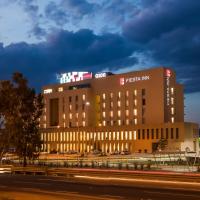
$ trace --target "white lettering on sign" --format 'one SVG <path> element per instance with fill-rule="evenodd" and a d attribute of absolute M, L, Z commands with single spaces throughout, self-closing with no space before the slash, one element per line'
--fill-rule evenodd
<path fill-rule="evenodd" d="M 95 78 L 103 78 L 107 76 L 107 75 L 104 71 L 103 73 L 99 73 L 95 74 Z"/>
<path fill-rule="evenodd" d="M 127 83 L 132 83 L 140 81 L 145 81 L 150 79 L 150 76 L 146 75 L 145 76 L 141 76 L 126 78 L 120 78 L 120 85 L 125 85 Z"/>
<path fill-rule="evenodd" d="M 68 73 L 64 73 L 59 76 L 60 83 L 63 84 L 61 83 L 66 83 L 75 82 L 83 80 L 90 79 L 92 78 L 92 73 L 88 72 L 70 72 Z"/>
<path fill-rule="evenodd" d="M 170 83 L 171 71 L 168 69 L 166 69 L 165 74 L 166 89 L 166 105 L 169 106 L 170 104 Z"/>

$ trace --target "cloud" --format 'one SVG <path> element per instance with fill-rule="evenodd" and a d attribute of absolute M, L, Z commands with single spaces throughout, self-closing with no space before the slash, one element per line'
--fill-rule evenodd
<path fill-rule="evenodd" d="M 151 52 L 152 59 L 158 64 L 161 65 L 172 66 L 177 73 L 179 80 L 186 80 L 184 82 L 187 93 L 199 91 L 200 80 L 199 75 L 200 71 L 199 67 L 200 63 L 199 57 L 200 47 L 200 11 L 199 13 L 200 5 L 200 1 L 164 0 L 160 0 L 153 4 L 148 4 L 131 20 L 123 27 L 123 35 L 129 40 L 138 44 L 144 53 L 147 52 Z"/>
<path fill-rule="evenodd" d="M 137 62 L 137 58 L 129 58 L 134 50 L 134 46 L 129 44 L 122 36 L 115 34 L 96 35 L 91 30 L 86 29 L 76 32 L 70 32 L 61 30 L 50 35 L 45 42 L 42 42 L 38 44 L 18 43 L 3 47 L 3 44 L 0 45 L 0 79 L 8 78 L 14 71 L 18 71 L 22 72 L 31 80 L 31 84 L 39 88 L 45 84 L 55 82 L 54 77 L 56 73 L 75 70 L 100 71 L 106 67 L 108 63 L 111 70 L 114 69 L 117 63 L 125 64 L 129 65 Z"/>

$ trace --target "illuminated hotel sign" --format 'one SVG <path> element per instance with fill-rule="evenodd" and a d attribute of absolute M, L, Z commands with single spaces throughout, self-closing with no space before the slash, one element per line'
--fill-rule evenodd
<path fill-rule="evenodd" d="M 171 73 L 170 69 L 166 69 L 165 71 L 165 75 L 166 79 L 165 77 L 166 85 L 166 103 L 168 107 L 170 104 L 170 81 Z"/>
<path fill-rule="evenodd" d="M 80 81 L 88 79 L 91 79 L 92 77 L 92 73 L 88 72 L 67 72 L 69 73 L 65 73 L 61 74 L 58 78 L 59 78 L 61 84 L 63 83 L 67 83 Z"/>
<path fill-rule="evenodd" d="M 103 73 L 97 73 L 95 74 L 95 78 L 103 78 L 107 76 L 107 73 L 105 72 L 101 72 Z"/>
<path fill-rule="evenodd" d="M 144 76 L 139 76 L 135 77 L 125 78 L 124 77 L 120 78 L 120 85 L 125 85 L 127 83 L 134 83 L 135 82 L 149 80 L 150 78 L 150 76 L 146 76 L 148 75 Z"/>

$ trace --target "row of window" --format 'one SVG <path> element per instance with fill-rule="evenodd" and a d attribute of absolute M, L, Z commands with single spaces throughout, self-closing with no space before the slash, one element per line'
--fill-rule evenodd
<path fill-rule="evenodd" d="M 139 139 L 137 140 L 146 139 L 179 139 L 179 129 L 177 128 L 165 128 L 165 132 L 163 128 L 159 129 L 140 129 L 132 131 L 111 132 L 87 132 L 83 131 L 79 132 L 64 132 L 46 133 L 42 133 L 41 135 L 41 139 L 45 141 L 67 141 L 72 142 L 79 141 L 100 140 L 134 140 Z"/>

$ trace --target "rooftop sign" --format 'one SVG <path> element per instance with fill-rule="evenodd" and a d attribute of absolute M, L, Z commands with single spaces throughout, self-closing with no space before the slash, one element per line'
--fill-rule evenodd
<path fill-rule="evenodd" d="M 88 72 L 67 72 L 69 73 L 64 73 L 59 76 L 60 83 L 63 84 L 61 83 L 66 83 L 75 82 L 83 80 L 90 79 L 92 78 L 92 73 Z"/>

